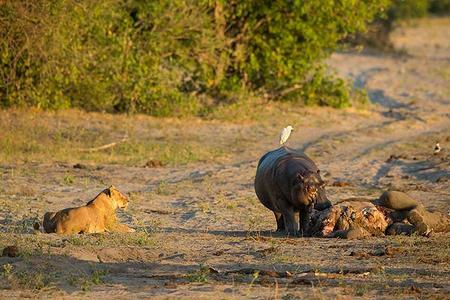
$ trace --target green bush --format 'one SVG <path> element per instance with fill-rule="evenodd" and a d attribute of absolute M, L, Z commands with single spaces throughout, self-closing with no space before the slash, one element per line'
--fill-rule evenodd
<path fill-rule="evenodd" d="M 391 7 L 388 12 L 388 20 L 395 21 L 395 20 L 408 19 L 422 17 L 426 16 L 428 11 L 429 0 L 394 0 Z"/>
<path fill-rule="evenodd" d="M 424 17 L 430 13 L 435 14 L 446 14 L 450 13 L 450 0 L 393 0 L 390 8 L 388 11 L 388 19 L 390 22 L 394 22 L 398 20 L 417 18 Z"/>
<path fill-rule="evenodd" d="M 208 7 L 194 6 L 185 1 L 148 1 L 144 4 L 139 1 L 58 1 L 54 2 L 42 0 L 26 4 L 9 0 L 0 11 L 2 17 L 7 17 L 1 35 L 7 40 L 2 46 L 3 84 L 0 88 L 1 103 L 5 106 L 25 104 L 48 108 L 80 107 L 87 110 L 141 112 L 157 115 L 179 115 L 196 113 L 199 109 L 199 103 L 192 93 L 203 87 L 195 85 L 208 77 L 209 67 L 207 63 L 216 59 L 215 51 L 220 45 L 215 38 L 210 19 L 205 11 Z M 38 24 L 38 30 L 29 29 Z M 28 37 L 30 31 L 37 34 Z M 187 87 L 190 81 L 194 83 Z"/>
<path fill-rule="evenodd" d="M 241 78 L 247 79 L 254 88 L 264 87 L 271 90 L 285 87 L 298 82 L 302 82 L 309 74 L 310 69 L 336 49 L 338 42 L 349 34 L 364 30 L 366 22 L 372 20 L 375 14 L 383 8 L 387 1 L 373 1 L 369 4 L 364 1 L 336 1 L 332 0 L 314 1 L 229 1 L 229 34 L 235 43 L 234 59 L 233 64 Z"/>
<path fill-rule="evenodd" d="M 389 39 L 390 32 L 394 29 L 397 22 L 426 16 L 433 6 L 435 1 L 441 3 L 441 0 L 396 0 L 392 0 L 390 5 L 385 15 L 381 15 L 370 25 L 368 33 L 364 35 L 358 34 L 353 38 L 352 43 L 357 44 L 363 44 L 370 47 L 384 51 L 393 51 L 393 46 Z M 450 0 L 442 0 L 443 2 Z"/>
<path fill-rule="evenodd" d="M 431 13 L 438 14 L 449 14 L 450 12 L 450 0 L 430 0 L 429 3 L 429 10 Z"/>
<path fill-rule="evenodd" d="M 43 0 L 25 1 L 5 0 L 0 6 L 0 105 L 5 107 L 27 105 L 50 109 L 77 107 L 88 110 L 115 112 L 140 112 L 159 116 L 203 114 L 213 106 L 245 93 L 268 94 L 275 98 L 285 98 L 310 104 L 344 106 L 348 103 L 348 89 L 341 80 L 328 76 L 322 69 L 322 62 L 338 45 L 339 41 L 351 34 L 365 30 L 367 23 L 388 6 L 389 0 L 360 1 L 346 0 L 301 1 L 263 0 L 201 0 L 197 1 L 179 0 L 103 0 L 63 0 L 59 1 Z M 283 93 L 291 90 L 295 93 Z"/>

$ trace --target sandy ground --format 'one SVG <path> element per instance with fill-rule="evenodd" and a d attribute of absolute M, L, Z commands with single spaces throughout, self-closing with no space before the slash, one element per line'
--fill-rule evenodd
<path fill-rule="evenodd" d="M 290 146 L 304 151 L 315 160 L 329 184 L 327 191 L 332 201 L 358 196 L 374 199 L 387 189 L 404 191 L 423 202 L 428 209 L 448 213 L 450 201 L 449 151 L 450 147 L 450 30 L 450 19 L 432 19 L 395 31 L 392 39 L 397 48 L 406 50 L 408 55 L 398 56 L 358 53 L 337 53 L 330 58 L 329 64 L 358 87 L 366 89 L 374 105 L 365 109 L 291 108 L 289 112 L 274 113 L 266 120 L 240 123 L 201 121 L 171 126 L 152 120 L 141 128 L 143 138 L 154 139 L 180 132 L 202 144 L 215 145 L 226 153 L 219 158 L 174 166 L 151 168 L 130 165 L 88 163 L 80 169 L 72 166 L 79 161 L 8 163 L 0 164 L 0 246 L 19 245 L 20 257 L 0 257 L 0 298 L 132 298 L 269 298 L 293 299 L 304 298 L 400 298 L 447 298 L 450 293 L 450 234 L 436 234 L 430 238 L 418 237 L 390 237 L 361 240 L 340 240 L 309 238 L 288 238 L 274 233 L 275 221 L 272 214 L 258 202 L 253 189 L 253 182 L 257 161 L 261 155 L 275 147 L 279 130 L 288 120 L 296 129 L 289 142 Z M 84 204 L 111 183 L 130 196 L 130 209 L 119 214 L 122 221 L 137 229 L 137 233 L 75 236 L 57 236 L 33 232 L 32 225 L 46 211 Z M 444 149 L 440 156 L 433 155 L 433 146 L 438 140 Z"/>

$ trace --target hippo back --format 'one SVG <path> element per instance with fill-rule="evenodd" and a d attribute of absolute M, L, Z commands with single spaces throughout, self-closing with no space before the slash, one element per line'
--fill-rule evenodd
<path fill-rule="evenodd" d="M 274 169 L 279 164 L 283 164 L 287 160 L 301 160 L 304 165 L 304 167 L 312 172 L 317 172 L 318 168 L 312 160 L 303 153 L 288 147 L 284 146 L 277 149 L 268 152 L 262 156 L 258 163 L 257 172 L 264 172 L 269 169 Z"/>
<path fill-rule="evenodd" d="M 277 149 L 268 152 L 262 156 L 258 163 L 257 170 L 257 177 L 263 173 L 271 172 L 275 172 L 276 168 L 280 165 L 284 164 L 288 161 L 294 160 L 297 161 L 301 161 L 303 168 L 308 170 L 312 172 L 317 172 L 318 168 L 312 160 L 303 153 L 288 147 L 284 146 Z"/>

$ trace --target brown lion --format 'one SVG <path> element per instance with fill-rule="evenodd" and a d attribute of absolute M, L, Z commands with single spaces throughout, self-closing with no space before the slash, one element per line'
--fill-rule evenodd
<path fill-rule="evenodd" d="M 404 234 L 409 235 L 414 233 L 424 236 L 429 236 L 434 232 L 450 232 L 450 219 L 444 214 L 437 212 L 431 212 L 426 210 L 423 204 L 404 193 L 396 191 L 390 191 L 382 194 L 380 198 L 372 201 L 365 199 L 353 198 L 343 202 L 338 203 L 327 209 L 322 211 L 316 211 L 313 215 L 311 221 L 311 235 L 323 237 L 360 238 L 371 236 L 396 235 Z"/>
<path fill-rule="evenodd" d="M 107 231 L 124 232 L 134 232 L 135 230 L 123 224 L 119 224 L 114 211 L 118 208 L 127 209 L 129 199 L 113 186 L 104 190 L 84 206 L 72 208 L 67 208 L 57 212 L 48 212 L 44 214 L 43 225 L 45 233 L 70 234 L 93 233 L 98 233 Z"/>

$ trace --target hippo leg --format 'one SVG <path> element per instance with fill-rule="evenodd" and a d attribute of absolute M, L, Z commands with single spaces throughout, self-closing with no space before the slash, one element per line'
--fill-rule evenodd
<path fill-rule="evenodd" d="M 281 232 L 285 230 L 285 226 L 283 216 L 282 214 L 278 212 L 274 212 L 275 218 L 276 218 L 277 226 L 277 232 Z"/>
<path fill-rule="evenodd" d="M 283 217 L 285 228 L 285 232 L 289 235 L 295 236 L 298 235 L 299 231 L 299 214 L 292 209 L 294 208 L 288 208 L 283 211 Z"/>
<path fill-rule="evenodd" d="M 309 232 L 310 216 L 312 206 L 307 207 L 307 208 L 300 210 L 300 221 L 299 225 L 300 235 L 304 237 L 309 236 Z"/>

